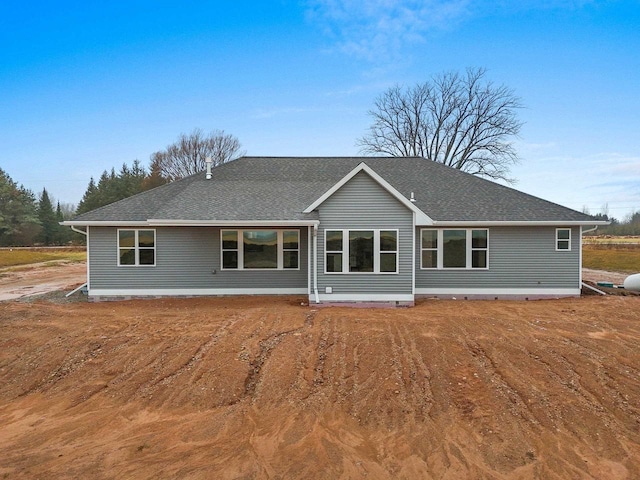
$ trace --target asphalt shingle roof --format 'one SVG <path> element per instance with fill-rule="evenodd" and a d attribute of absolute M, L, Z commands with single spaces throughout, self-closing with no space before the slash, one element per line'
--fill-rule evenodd
<path fill-rule="evenodd" d="M 237 160 L 213 168 L 213 179 L 206 180 L 204 173 L 191 176 L 83 214 L 75 218 L 75 222 L 118 222 L 156 220 L 223 221 L 278 220 L 305 220 L 318 218 L 316 213 L 304 214 L 304 210 L 362 162 L 366 164 L 408 199 L 414 193 L 417 207 L 435 221 L 540 222 L 558 221 L 589 222 L 595 219 L 582 213 L 443 165 L 417 157 L 401 158 L 379 157 L 243 157 Z"/>

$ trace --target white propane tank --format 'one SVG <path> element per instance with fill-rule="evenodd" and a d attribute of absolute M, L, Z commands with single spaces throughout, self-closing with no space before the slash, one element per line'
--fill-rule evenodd
<path fill-rule="evenodd" d="M 627 290 L 636 291 L 640 291 L 640 273 L 636 274 L 634 274 L 627 277 L 624 281 L 624 288 Z"/>

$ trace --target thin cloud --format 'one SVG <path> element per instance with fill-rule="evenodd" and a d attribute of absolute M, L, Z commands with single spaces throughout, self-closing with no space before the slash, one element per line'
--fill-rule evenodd
<path fill-rule="evenodd" d="M 309 20 L 317 24 L 327 36 L 335 41 L 335 49 L 345 54 L 372 62 L 387 61 L 396 61 L 405 45 L 413 45 L 425 42 L 425 35 L 430 31 L 449 28 L 452 24 L 465 17 L 468 13 L 469 0 L 413 0 L 402 2 L 391 0 L 310 0 L 308 12 Z"/>
<path fill-rule="evenodd" d="M 589 5 L 598 3 L 597 0 L 521 0 L 517 2 L 509 0 L 312 0 L 306 0 L 308 22 L 315 24 L 334 44 L 330 49 L 374 64 L 399 63 L 407 57 L 407 46 L 427 43 L 429 33 L 455 28 L 472 17 L 496 13 L 506 14 L 532 10 L 577 10 Z"/>

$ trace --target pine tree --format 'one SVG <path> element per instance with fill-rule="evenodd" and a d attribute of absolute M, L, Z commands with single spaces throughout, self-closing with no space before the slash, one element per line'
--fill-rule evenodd
<path fill-rule="evenodd" d="M 39 240 L 47 246 L 52 245 L 56 242 L 58 235 L 58 225 L 55 212 L 54 212 L 51 200 L 45 187 L 41 193 L 38 205 L 38 218 L 42 227 L 39 237 Z"/>
<path fill-rule="evenodd" d="M 58 200 L 55 214 L 57 226 L 56 231 L 55 243 L 59 245 L 63 245 L 69 243 L 71 240 L 73 231 L 69 228 L 59 224 L 65 220 L 62 210 L 60 202 Z"/>
<path fill-rule="evenodd" d="M 93 177 L 91 177 L 87 188 L 81 200 L 78 205 L 77 212 L 78 214 L 90 211 L 98 207 L 96 200 L 97 188 Z"/>
<path fill-rule="evenodd" d="M 142 185 L 142 190 L 145 191 L 163 185 L 169 182 L 162 174 L 161 168 L 157 160 L 152 160 L 151 164 L 149 168 L 149 173 L 144 179 Z"/>
<path fill-rule="evenodd" d="M 32 192 L 26 189 L 22 186 L 18 187 L 17 185 L 5 171 L 0 168 L 0 245 L 11 246 L 31 245 L 38 233 L 40 227 L 37 215 L 35 198 Z"/>
<path fill-rule="evenodd" d="M 139 161 L 135 160 L 130 168 L 125 162 L 117 174 L 113 167 L 110 172 L 103 171 L 97 183 L 92 177 L 82 199 L 78 206 L 77 213 L 79 214 L 84 213 L 134 195 L 143 191 L 143 183 L 147 175 L 145 169 L 141 166 Z"/>

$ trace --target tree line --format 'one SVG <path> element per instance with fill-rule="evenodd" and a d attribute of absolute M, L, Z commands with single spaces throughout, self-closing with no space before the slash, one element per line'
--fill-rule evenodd
<path fill-rule="evenodd" d="M 4 170 L 0 168 L 0 246 L 18 246 L 39 244 L 48 245 L 61 245 L 70 241 L 73 233 L 58 224 L 69 217 L 73 214 L 58 201 L 55 208 L 46 188 L 36 197 L 33 192 L 16 183 Z"/>
<path fill-rule="evenodd" d="M 603 209 L 603 213 L 591 214 L 591 215 L 597 219 L 611 222 L 610 225 L 600 226 L 590 235 L 634 236 L 640 236 L 640 211 L 632 212 L 628 214 L 621 220 L 609 216 L 607 212 L 607 208 L 606 205 Z M 589 210 L 584 207 L 583 212 L 587 214 L 590 214 Z"/>

